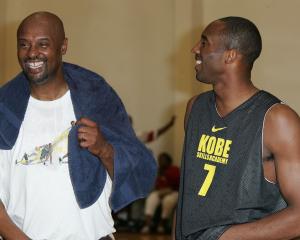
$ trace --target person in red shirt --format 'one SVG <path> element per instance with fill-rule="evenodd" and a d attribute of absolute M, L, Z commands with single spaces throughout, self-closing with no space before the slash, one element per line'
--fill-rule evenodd
<path fill-rule="evenodd" d="M 180 175 L 180 171 L 178 167 L 173 165 L 171 156 L 165 152 L 158 155 L 158 166 L 159 164 L 158 175 L 156 181 L 155 188 L 146 199 L 145 208 L 145 224 L 141 231 L 143 233 L 148 233 L 150 232 L 154 214 L 158 206 L 161 205 L 161 219 L 158 226 L 158 232 L 167 232 L 167 225 L 169 221 L 169 218 L 173 211 L 177 203 L 178 195 L 179 183 Z"/>

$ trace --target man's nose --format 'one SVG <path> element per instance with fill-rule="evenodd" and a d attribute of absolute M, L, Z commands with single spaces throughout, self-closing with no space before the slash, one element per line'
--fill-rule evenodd
<path fill-rule="evenodd" d="M 29 48 L 28 55 L 31 59 L 32 58 L 36 58 L 38 54 L 38 50 L 35 46 L 32 46 Z"/>
<path fill-rule="evenodd" d="M 200 54 L 200 42 L 201 41 L 197 42 L 191 50 L 192 53 L 196 54 Z"/>

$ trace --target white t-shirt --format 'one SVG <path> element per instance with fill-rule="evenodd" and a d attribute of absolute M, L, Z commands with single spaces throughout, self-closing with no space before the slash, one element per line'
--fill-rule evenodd
<path fill-rule="evenodd" d="M 63 97 L 53 101 L 41 101 L 30 97 L 28 107 L 15 145 L 12 150 L 0 150 L 0 196 L 11 219 L 31 238 L 35 240 L 45 239 L 50 240 L 96 240 L 115 231 L 111 214 L 111 209 L 108 203 L 111 192 L 112 184 L 108 174 L 103 192 L 95 204 L 85 209 L 80 209 L 76 201 L 69 174 L 67 150 L 68 142 L 68 135 L 71 125 L 75 118 L 69 90 Z"/>

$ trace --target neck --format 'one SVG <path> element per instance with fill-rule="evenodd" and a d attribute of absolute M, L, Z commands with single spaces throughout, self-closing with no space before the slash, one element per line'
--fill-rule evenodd
<path fill-rule="evenodd" d="M 216 98 L 216 107 L 219 114 L 223 117 L 230 113 L 232 111 L 237 107 L 246 101 L 259 91 L 252 83 L 250 80 L 239 80 L 239 82 L 235 82 L 227 84 L 216 85 L 214 86 L 214 90 Z"/>
<path fill-rule="evenodd" d="M 62 80 L 53 82 L 46 83 L 42 85 L 39 85 L 31 84 L 31 96 L 39 100 L 46 101 L 50 101 L 55 100 L 63 96 L 68 90 L 69 89 L 67 84 L 65 80 L 63 78 Z"/>

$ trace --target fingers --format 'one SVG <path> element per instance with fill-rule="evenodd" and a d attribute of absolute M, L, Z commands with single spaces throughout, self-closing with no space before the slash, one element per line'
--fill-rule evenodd
<path fill-rule="evenodd" d="M 86 136 L 79 136 L 78 134 L 78 137 L 79 145 L 84 148 L 87 148 L 91 146 L 96 142 L 94 141 L 90 138 L 89 138 Z"/>
<path fill-rule="evenodd" d="M 84 126 L 81 125 L 78 129 L 78 133 L 87 133 L 92 135 L 95 134 L 98 129 L 97 125 L 96 127 L 92 127 Z"/>
<path fill-rule="evenodd" d="M 80 143 L 80 144 L 83 148 L 84 146 L 94 144 L 97 140 L 97 136 L 98 138 L 100 134 L 98 128 L 96 127 L 90 127 L 82 126 L 78 128 L 78 139 Z"/>
<path fill-rule="evenodd" d="M 78 121 L 71 123 L 73 126 L 77 125 L 79 126 L 78 131 L 78 139 L 82 141 L 82 140 L 86 140 L 90 138 L 90 137 L 97 136 L 95 135 L 99 134 L 100 130 L 96 123 L 91 120 L 87 118 L 80 118 Z"/>
<path fill-rule="evenodd" d="M 97 127 L 97 123 L 87 118 L 83 118 L 85 117 L 81 118 L 74 124 L 77 125 L 81 125 L 91 127 Z"/>
<path fill-rule="evenodd" d="M 96 154 L 100 151 L 101 147 L 105 144 L 105 140 L 102 134 L 98 125 L 93 121 L 87 118 L 81 118 L 74 124 L 79 126 L 78 129 L 78 136 L 77 134 L 79 144 L 81 147 L 86 148 L 91 152 L 94 154 Z"/>

